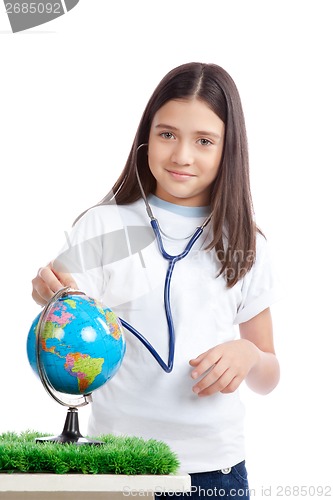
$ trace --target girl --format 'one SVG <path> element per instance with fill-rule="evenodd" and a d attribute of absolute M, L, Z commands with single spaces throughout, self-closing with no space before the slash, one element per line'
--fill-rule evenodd
<path fill-rule="evenodd" d="M 212 64 L 190 63 L 175 68 L 164 77 L 152 95 L 144 112 L 125 168 L 112 189 L 100 203 L 79 217 L 70 236 L 70 246 L 56 261 L 41 269 L 33 281 L 33 299 L 43 306 L 59 288 L 68 285 L 80 289 L 109 306 L 148 340 L 158 354 L 160 366 L 141 342 L 131 334 L 126 334 L 127 350 L 121 369 L 111 381 L 95 392 L 88 430 L 89 435 L 108 433 L 134 435 L 166 441 L 180 458 L 182 470 L 191 474 L 193 499 L 212 489 L 217 497 L 249 498 L 245 464 L 243 428 L 243 407 L 239 399 L 238 387 L 244 380 L 256 392 L 266 394 L 275 388 L 279 378 L 279 366 L 274 351 L 270 306 L 273 300 L 273 282 L 266 241 L 254 222 L 250 191 L 247 142 L 243 114 L 239 94 L 231 77 L 219 66 Z M 169 266 L 164 254 L 175 255 L 183 253 L 196 229 L 202 227 L 187 255 Z M 170 289 L 170 310 L 164 305 L 163 290 L 167 271 L 172 274 Z M 175 335 L 174 365 L 172 365 L 172 342 L 168 342 L 168 334 L 174 329 Z M 148 215 L 157 219 L 160 231 L 151 229 Z M 240 337 L 236 335 L 235 325 L 239 326 Z"/>

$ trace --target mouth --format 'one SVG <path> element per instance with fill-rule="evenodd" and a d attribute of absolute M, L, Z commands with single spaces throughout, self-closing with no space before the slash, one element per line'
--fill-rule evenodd
<path fill-rule="evenodd" d="M 167 169 L 166 171 L 170 174 L 173 178 L 181 180 L 186 180 L 195 177 L 195 175 L 183 172 L 176 171 Z"/>

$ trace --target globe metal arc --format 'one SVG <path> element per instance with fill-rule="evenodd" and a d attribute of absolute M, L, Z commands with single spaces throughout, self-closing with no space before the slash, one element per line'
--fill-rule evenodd
<path fill-rule="evenodd" d="M 88 393 L 74 400 L 70 399 L 61 398 L 56 395 L 52 385 L 49 380 L 43 363 L 41 361 L 41 333 L 44 329 L 46 320 L 51 310 L 58 299 L 69 293 L 74 294 L 80 294 L 84 293 L 70 288 L 71 287 L 65 287 L 56 292 L 44 308 L 40 316 L 36 329 L 36 355 L 37 367 L 40 379 L 47 393 L 58 403 L 69 408 L 77 408 L 88 405 L 92 400 L 91 393 Z"/>

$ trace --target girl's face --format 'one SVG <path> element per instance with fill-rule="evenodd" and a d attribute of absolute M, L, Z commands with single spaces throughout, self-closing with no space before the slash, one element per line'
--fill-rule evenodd
<path fill-rule="evenodd" d="M 151 172 L 156 180 L 156 196 L 171 203 L 188 206 L 204 206 L 210 204 L 210 189 L 217 175 L 223 149 L 224 139 L 224 123 L 208 106 L 205 102 L 194 98 L 190 100 L 170 100 L 157 111 L 153 119 L 149 135 L 148 150 L 148 161 Z"/>

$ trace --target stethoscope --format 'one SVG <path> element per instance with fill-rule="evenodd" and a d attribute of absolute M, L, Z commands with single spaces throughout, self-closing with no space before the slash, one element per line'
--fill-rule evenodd
<path fill-rule="evenodd" d="M 165 279 L 164 290 L 164 307 L 168 326 L 169 340 L 169 352 L 167 365 L 147 339 L 131 325 L 124 320 L 119 318 L 123 326 L 138 338 L 154 357 L 165 372 L 169 373 L 173 370 L 175 347 L 175 333 L 173 320 L 170 301 L 170 293 L 171 281 L 175 264 L 186 257 L 200 236 L 212 217 L 212 213 L 207 217 L 201 226 L 197 227 L 187 244 L 183 252 L 177 255 L 171 255 L 167 253 L 164 247 L 161 234 L 164 234 L 160 227 L 157 219 L 154 215 L 146 197 L 139 175 L 136 163 L 135 167 L 138 183 L 141 193 L 152 228 L 154 232 L 159 250 L 164 259 L 169 261 Z M 136 155 L 140 148 L 148 144 L 141 144 L 136 151 Z"/>

